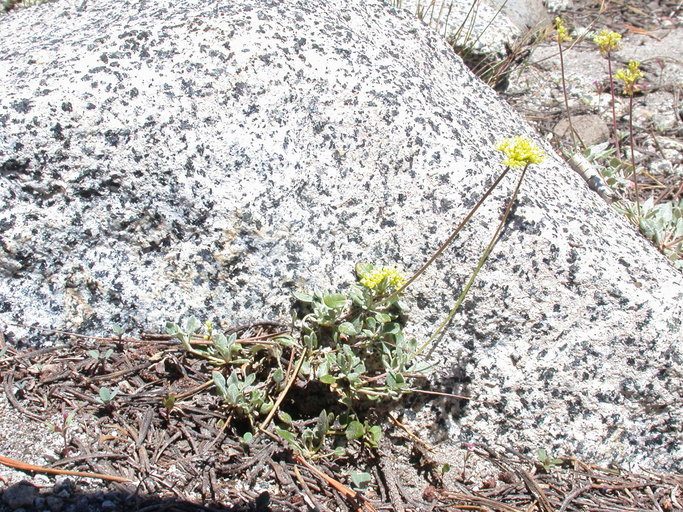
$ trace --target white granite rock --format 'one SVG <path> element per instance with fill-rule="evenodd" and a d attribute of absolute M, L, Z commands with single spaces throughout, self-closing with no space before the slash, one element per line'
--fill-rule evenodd
<path fill-rule="evenodd" d="M 144 2 L 93 0 L 83 3 L 58 2 L 0 17 L 0 319 L 102 335 L 116 322 L 131 331 L 160 331 L 165 322 L 192 314 L 228 325 L 287 316 L 292 289 L 334 288 L 352 280 L 356 261 L 384 262 L 415 270 L 449 233 L 503 167 L 493 144 L 503 136 L 533 135 L 527 124 L 469 72 L 440 38 L 410 14 L 373 0 L 239 1 L 212 3 L 201 0 Z M 680 444 L 683 281 L 679 272 L 596 195 L 555 154 L 531 170 L 509 224 L 456 321 L 433 355 L 437 369 L 431 389 L 467 394 L 477 399 L 460 408 L 451 401 L 432 401 L 408 414 L 427 440 L 453 445 L 474 440 L 607 462 L 633 461 L 660 470 L 680 468 L 683 450 Z M 410 333 L 424 340 L 451 307 L 495 225 L 513 182 L 508 178 L 467 230 L 410 292 Z M 39 336 L 11 326 L 9 339 L 41 342 Z"/>

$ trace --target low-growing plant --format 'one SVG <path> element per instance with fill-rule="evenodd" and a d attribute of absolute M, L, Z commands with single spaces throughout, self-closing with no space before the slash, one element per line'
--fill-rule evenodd
<path fill-rule="evenodd" d="M 583 154 L 611 190 L 622 197 L 626 196 L 633 184 L 628 178 L 630 171 L 630 167 L 619 158 L 616 148 L 610 146 L 608 142 L 592 146 L 586 149 Z"/>
<path fill-rule="evenodd" d="M 175 406 L 176 400 L 176 394 L 170 393 L 162 398 L 163 411 L 167 420 L 169 420 L 172 412 Z"/>
<path fill-rule="evenodd" d="M 102 353 L 96 350 L 90 350 L 87 352 L 90 357 L 96 361 L 101 362 L 103 362 L 109 360 L 109 359 L 113 353 L 113 349 L 109 349 Z"/>
<path fill-rule="evenodd" d="M 95 398 L 96 401 L 105 406 L 111 406 L 112 402 L 117 395 L 119 390 L 112 390 L 106 387 L 100 387 L 98 393 L 98 394 Z"/>
<path fill-rule="evenodd" d="M 372 481 L 372 475 L 366 472 L 358 471 L 354 471 L 350 473 L 349 478 L 351 481 L 353 489 L 357 491 L 366 491 Z"/>
<path fill-rule="evenodd" d="M 616 209 L 638 226 L 642 234 L 651 240 L 656 247 L 669 259 L 676 268 L 683 271 L 683 199 L 655 204 L 655 200 L 651 197 L 642 203 L 626 201 L 615 205 Z"/>
<path fill-rule="evenodd" d="M 561 465 L 564 462 L 563 459 L 553 458 L 549 455 L 545 449 L 538 449 L 536 453 L 539 462 L 544 471 L 549 472 L 554 468 Z"/>
<path fill-rule="evenodd" d="M 408 279 L 395 267 L 360 262 L 355 266 L 356 282 L 341 292 L 294 292 L 296 303 L 292 317 L 292 331 L 274 335 L 266 341 L 238 339 L 235 332 L 228 337 L 216 331 L 211 323 L 200 324 L 194 316 L 183 324 L 167 323 L 167 332 L 178 339 L 190 355 L 202 357 L 215 367 L 211 374 L 211 381 L 230 420 L 237 417 L 249 426 L 241 436 L 242 442 L 248 443 L 273 420 L 277 423 L 274 432 L 294 449 L 307 458 L 338 456 L 354 451 L 377 448 L 382 436 L 381 427 L 365 412 L 384 401 L 391 401 L 414 391 L 413 382 L 426 375 L 429 365 L 418 357 L 423 348 L 432 344 L 461 304 L 498 238 L 509 214 L 529 165 L 541 163 L 544 153 L 527 138 L 503 139 L 495 148 L 504 154 L 506 167 L 454 231 L 425 264 Z M 522 169 L 515 189 L 491 241 L 445 322 L 427 342 L 419 346 L 417 340 L 404 334 L 402 294 L 447 247 L 503 178 L 512 169 Z M 282 401 L 288 396 L 306 396 L 307 404 L 296 409 L 299 420 L 293 420 L 296 411 Z"/>
<path fill-rule="evenodd" d="M 642 202 L 640 197 L 639 176 L 641 170 L 637 168 L 634 154 L 633 107 L 634 96 L 640 89 L 639 82 L 644 76 L 637 61 L 630 61 L 627 68 L 619 70 L 612 76 L 611 57 L 613 52 L 621 48 L 621 35 L 603 28 L 593 38 L 593 42 L 598 45 L 600 53 L 607 58 L 610 84 L 614 147 L 609 147 L 608 142 L 587 148 L 581 153 L 576 153 L 576 142 L 571 154 L 565 155 L 570 166 L 581 175 L 592 189 L 613 205 L 616 210 L 623 214 L 663 253 L 667 256 L 676 268 L 683 270 L 683 222 L 681 218 L 681 206 L 683 200 L 678 199 L 660 203 L 651 197 Z M 621 160 L 619 134 L 617 133 L 614 84 L 615 80 L 621 81 L 623 86 L 622 93 L 629 98 L 628 112 L 630 151 L 630 164 Z M 562 42 L 570 40 L 567 30 L 561 18 L 556 18 L 557 40 L 560 50 L 560 58 L 565 105 L 571 128 L 571 118 L 569 114 L 564 76 L 564 65 L 562 49 Z"/>
<path fill-rule="evenodd" d="M 124 332 L 125 332 L 123 328 L 119 325 L 117 324 L 113 324 L 112 326 L 112 330 L 116 339 L 121 342 Z"/>
<path fill-rule="evenodd" d="M 60 434 L 63 443 L 63 447 L 61 453 L 62 456 L 68 456 L 70 450 L 69 445 L 69 433 L 74 419 L 76 415 L 76 410 L 69 413 L 62 413 L 61 422 L 57 424 L 48 422 L 46 425 L 50 431 Z"/>

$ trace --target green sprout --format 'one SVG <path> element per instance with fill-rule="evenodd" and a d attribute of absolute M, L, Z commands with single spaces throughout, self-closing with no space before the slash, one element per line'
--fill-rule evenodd
<path fill-rule="evenodd" d="M 48 423 L 46 424 L 49 430 L 53 432 L 61 435 L 63 443 L 63 448 L 61 452 L 61 456 L 68 456 L 70 450 L 69 443 L 69 432 L 76 414 L 76 410 L 69 413 L 62 413 L 60 424 Z"/>
<path fill-rule="evenodd" d="M 536 453 L 538 459 L 545 472 L 550 472 L 553 468 L 560 465 L 564 462 L 563 459 L 553 458 L 549 456 L 545 449 L 539 449 Z"/>
<path fill-rule="evenodd" d="M 113 349 L 108 349 L 108 350 L 102 353 L 96 350 L 90 350 L 87 352 L 90 357 L 96 361 L 101 362 L 103 362 L 108 361 L 113 353 Z"/>
<path fill-rule="evenodd" d="M 111 390 L 106 387 L 101 387 L 98 392 L 98 396 L 94 397 L 96 401 L 105 406 L 110 406 L 113 400 L 118 394 L 118 390 Z"/>
<path fill-rule="evenodd" d="M 124 330 L 121 326 L 117 324 L 113 324 L 112 329 L 114 335 L 117 340 L 121 341 L 123 334 L 124 334 Z"/>

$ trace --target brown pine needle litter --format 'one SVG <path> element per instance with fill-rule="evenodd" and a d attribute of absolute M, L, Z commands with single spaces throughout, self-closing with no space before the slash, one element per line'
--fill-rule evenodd
<path fill-rule="evenodd" d="M 478 445 L 463 446 L 469 457 L 489 468 L 485 480 L 473 478 L 466 468 L 452 468 L 446 475 L 422 441 L 403 427 L 396 417 L 402 405 L 386 415 L 385 438 L 379 450 L 364 450 L 357 459 L 323 457 L 313 461 L 296 453 L 273 433 L 273 421 L 264 424 L 265 432 L 247 445 L 235 435 L 236 423 L 227 413 L 207 380 L 212 368 L 205 360 L 190 356 L 176 340 L 164 335 L 144 335 L 139 338 L 91 338 L 65 342 L 63 333 L 46 333 L 46 340 L 56 344 L 38 350 L 17 350 L 0 338 L 0 349 L 7 348 L 0 360 L 1 391 L 9 401 L 5 412 L 35 423 L 36 431 L 47 431 L 47 424 L 75 410 L 73 421 L 65 435 L 63 452 L 38 454 L 55 460 L 44 467 L 9 459 L 10 454 L 0 454 L 0 462 L 27 473 L 28 480 L 37 472 L 100 479 L 106 490 L 121 492 L 137 503 L 144 497 L 160 499 L 140 509 L 149 512 L 165 510 L 308 511 L 312 502 L 320 510 L 435 512 L 455 510 L 509 512 L 608 512 L 683 511 L 683 475 L 673 474 L 637 473 L 594 466 L 572 458 L 558 458 L 545 468 L 535 457 Z M 238 338 L 266 340 L 283 331 L 280 325 L 261 323 L 237 328 Z M 358 468 L 373 473 L 372 485 L 362 492 L 354 488 L 349 475 Z M 423 474 L 423 486 L 403 482 L 398 460 Z M 119 390 L 110 407 L 97 401 L 100 387 Z M 407 461 L 400 458 L 399 445 L 420 455 Z M 92 357 L 93 349 L 103 354 L 112 349 L 111 357 L 101 362 Z M 11 416 L 1 420 L 11 425 Z M 296 388 L 292 373 L 287 376 Z M 281 402 L 291 400 L 283 395 Z"/>

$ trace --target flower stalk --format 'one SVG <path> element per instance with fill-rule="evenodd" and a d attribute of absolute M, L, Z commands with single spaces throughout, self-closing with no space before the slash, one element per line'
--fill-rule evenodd
<path fill-rule="evenodd" d="M 447 316 L 438 327 L 432 336 L 422 345 L 417 350 L 415 355 L 421 354 L 425 348 L 431 345 L 432 347 L 430 352 L 434 350 L 436 346 L 435 341 L 439 338 L 443 331 L 450 323 L 466 297 L 479 272 L 487 260 L 492 250 L 499 238 L 502 231 L 505 226 L 511 210 L 515 202 L 522 183 L 526 174 L 528 163 L 524 168 L 497 228 L 488 245 L 481 257 L 454 305 Z"/>
<path fill-rule="evenodd" d="M 556 17 L 555 19 L 556 39 L 559 50 L 562 84 L 562 88 L 564 100 L 573 146 L 577 146 L 576 140 L 577 134 L 573 125 L 568 103 L 568 99 L 565 75 L 565 70 L 563 56 L 563 43 L 572 41 L 572 38 L 569 36 L 569 32 L 561 17 Z"/>
<path fill-rule="evenodd" d="M 618 70 L 614 78 L 623 82 L 623 94 L 629 95 L 629 136 L 630 144 L 631 164 L 633 171 L 633 175 L 635 191 L 635 200 L 637 208 L 637 215 L 639 219 L 641 215 L 638 176 L 638 171 L 635 164 L 634 151 L 633 120 L 633 97 L 635 92 L 639 91 L 638 80 L 644 77 L 644 73 L 640 69 L 640 64 L 636 61 L 629 61 L 628 68 Z"/>
<path fill-rule="evenodd" d="M 617 33 L 603 28 L 593 39 L 594 43 L 598 45 L 600 52 L 607 58 L 610 87 L 613 128 L 615 145 L 617 158 L 621 158 L 620 145 L 620 141 L 617 129 L 617 125 L 615 105 L 615 92 L 613 76 L 612 72 L 611 57 L 612 52 L 620 49 L 622 36 Z"/>

